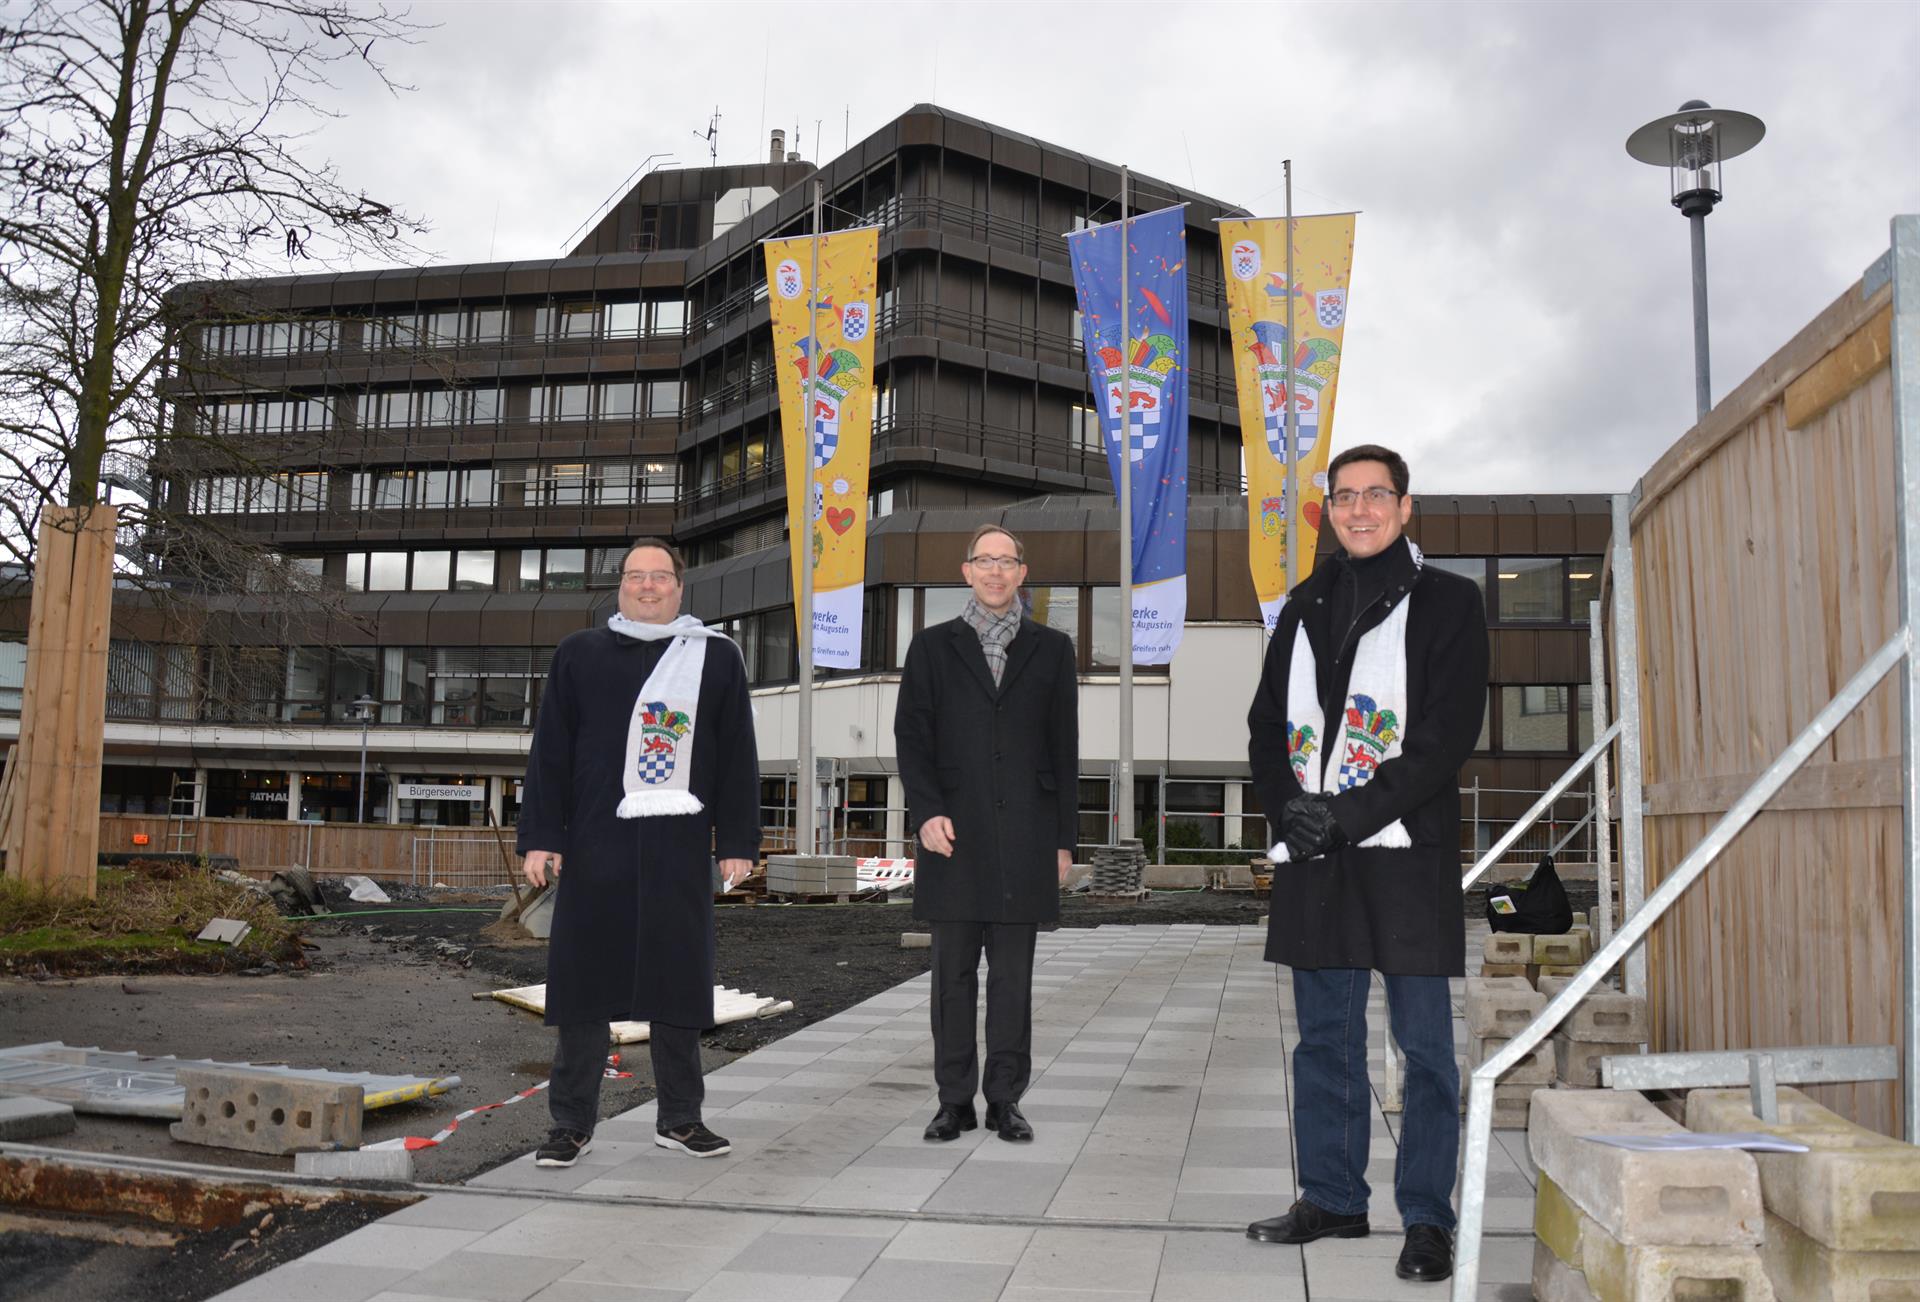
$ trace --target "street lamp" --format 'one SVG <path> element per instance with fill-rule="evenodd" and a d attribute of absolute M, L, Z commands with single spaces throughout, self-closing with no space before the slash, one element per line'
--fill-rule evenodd
<path fill-rule="evenodd" d="M 1632 133 L 1626 143 L 1627 152 L 1637 161 L 1670 169 L 1671 201 L 1691 223 L 1697 420 L 1710 409 L 1708 326 L 1704 218 L 1721 199 L 1721 163 L 1753 148 L 1764 137 L 1765 125 L 1759 118 L 1742 112 L 1714 109 L 1703 101 L 1689 100 L 1677 112 L 1645 124 Z"/>
<path fill-rule="evenodd" d="M 368 695 L 364 693 L 353 702 L 354 715 L 362 724 L 357 814 L 356 822 L 364 824 L 366 785 L 368 731 L 377 703 Z"/>

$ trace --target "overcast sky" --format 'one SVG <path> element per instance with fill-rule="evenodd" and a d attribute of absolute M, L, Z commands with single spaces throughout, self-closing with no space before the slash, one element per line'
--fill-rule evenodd
<path fill-rule="evenodd" d="M 552 257 L 649 153 L 704 166 L 708 118 L 718 106 L 721 163 L 764 159 L 768 128 L 800 124 L 802 156 L 821 162 L 856 140 L 923 100 L 1179 183 L 1269 216 L 1282 211 L 1282 157 L 1294 159 L 1296 212 L 1361 210 L 1334 443 L 1389 442 L 1410 455 L 1417 492 L 1577 492 L 1625 489 L 1693 422 L 1688 224 L 1668 203 L 1668 177 L 1623 152 L 1631 130 L 1694 97 L 1764 118 L 1766 140 L 1725 167 L 1725 202 L 1707 221 L 1715 400 L 1729 392 L 1887 249 L 1889 216 L 1920 211 L 1920 12 L 1916 3 L 1587 3 L 1089 4 L 1001 3 L 611 4 L 462 0 L 413 6 L 435 29 L 391 58 L 391 72 L 416 89 L 399 97 L 347 80 L 334 102 L 345 114 L 307 142 L 310 156 L 331 158 L 351 183 L 428 219 L 439 261 Z"/>

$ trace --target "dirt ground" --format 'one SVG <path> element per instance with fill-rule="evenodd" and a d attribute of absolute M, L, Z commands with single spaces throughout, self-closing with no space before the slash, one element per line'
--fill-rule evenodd
<path fill-rule="evenodd" d="M 506 1100 L 547 1078 L 553 1039 L 538 1018 L 473 993 L 545 980 L 545 943 L 499 944 L 482 931 L 497 915 L 498 897 L 446 895 L 430 898 L 392 886 L 393 904 L 361 906 L 309 924 L 308 970 L 257 975 L 96 977 L 67 980 L 0 979 L 0 1035 L 9 1045 L 49 1041 L 195 1058 L 462 1078 L 446 1096 L 366 1113 L 364 1140 L 432 1135 L 460 1110 Z M 903 903 L 832 906 L 730 906 L 717 909 L 719 983 L 795 1003 L 792 1013 L 718 1028 L 702 1037 L 703 1064 L 709 1070 L 925 971 L 930 951 L 899 948 L 902 931 L 923 930 Z M 92 1245 L 27 1233 L 0 1233 L 0 1300 L 118 1297 L 128 1302 L 190 1302 L 227 1289 L 261 1269 L 305 1253 L 380 1213 L 341 1208 L 316 1216 L 285 1218 L 256 1241 L 230 1230 L 210 1233 L 168 1251 Z M 444 1145 L 415 1153 L 416 1179 L 456 1184 L 528 1151 L 544 1137 L 549 1121 L 543 1095 L 470 1117 Z M 291 1160 L 174 1142 L 165 1123 L 81 1115 L 79 1129 L 50 1143 L 56 1147 L 268 1170 L 291 1170 Z M 1071 897 L 1063 903 L 1062 926 L 1087 927 L 1110 923 L 1250 923 L 1263 919 L 1266 906 L 1245 896 L 1167 891 L 1138 904 L 1104 904 Z M 644 1044 L 620 1064 L 633 1077 L 605 1083 L 601 1114 L 616 1115 L 653 1097 Z"/>

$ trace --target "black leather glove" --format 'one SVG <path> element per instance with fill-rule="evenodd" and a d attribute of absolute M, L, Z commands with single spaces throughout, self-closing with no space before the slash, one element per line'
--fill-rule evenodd
<path fill-rule="evenodd" d="M 1283 810 L 1282 832 L 1292 862 L 1301 862 L 1336 850 L 1346 843 L 1346 836 L 1333 815 L 1330 798 L 1324 795 L 1303 795 L 1289 802 Z"/>

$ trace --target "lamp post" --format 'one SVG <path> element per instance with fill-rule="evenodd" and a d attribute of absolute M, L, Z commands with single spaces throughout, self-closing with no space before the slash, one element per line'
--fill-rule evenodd
<path fill-rule="evenodd" d="M 364 693 L 353 702 L 353 709 L 362 726 L 356 823 L 364 823 L 365 808 L 368 731 L 377 703 L 368 695 Z"/>
<path fill-rule="evenodd" d="M 1705 101 L 1689 100 L 1677 112 L 1652 121 L 1635 130 L 1626 141 L 1627 152 L 1637 161 L 1670 169 L 1670 201 L 1690 221 L 1691 231 L 1697 421 L 1710 409 L 1709 358 L 1704 219 L 1721 199 L 1721 165 L 1725 160 L 1747 152 L 1763 138 L 1766 126 L 1759 118 L 1746 113 L 1711 108 Z"/>

